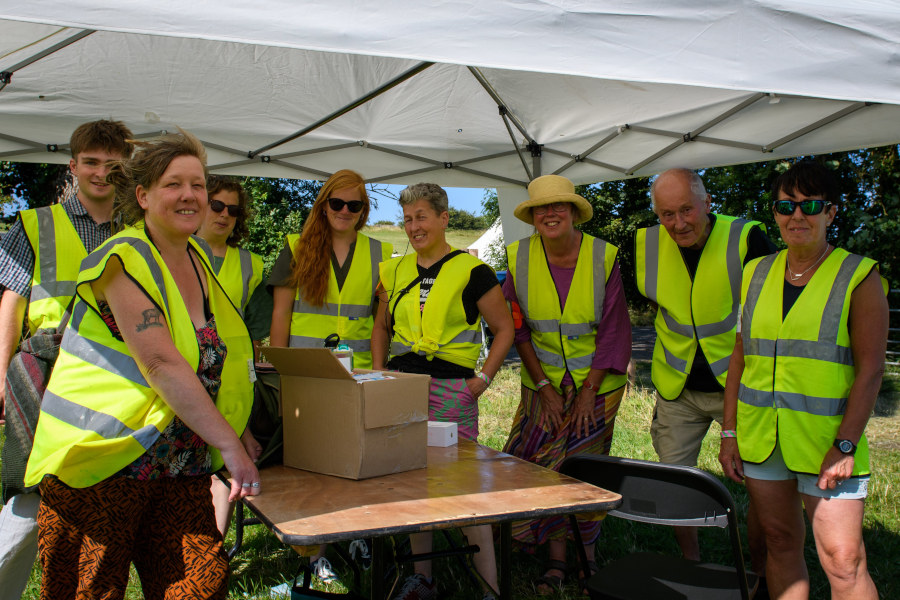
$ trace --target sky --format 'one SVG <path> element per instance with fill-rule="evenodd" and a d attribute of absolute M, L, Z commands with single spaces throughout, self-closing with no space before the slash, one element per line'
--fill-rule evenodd
<path fill-rule="evenodd" d="M 395 223 L 402 220 L 402 213 L 396 199 L 404 186 L 396 185 L 387 185 L 387 192 L 393 196 L 389 198 L 379 194 L 371 194 L 370 198 L 377 200 L 378 208 L 370 210 L 369 223 L 373 224 L 381 220 L 387 220 Z M 450 207 L 467 211 L 478 217 L 482 212 L 481 203 L 484 193 L 484 188 L 456 188 L 446 187 Z"/>

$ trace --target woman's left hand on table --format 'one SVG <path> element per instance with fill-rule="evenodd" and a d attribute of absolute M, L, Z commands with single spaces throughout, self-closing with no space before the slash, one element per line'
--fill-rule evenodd
<path fill-rule="evenodd" d="M 572 428 L 577 437 L 588 437 L 592 425 L 596 429 L 598 424 L 594 415 L 594 411 L 596 403 L 596 396 L 595 392 L 582 386 L 574 400 L 572 410 Z"/>
<path fill-rule="evenodd" d="M 851 455 L 846 455 L 842 453 L 836 448 L 833 447 L 828 450 L 823 460 L 816 486 L 823 490 L 833 490 L 838 485 L 849 478 L 852 474 L 854 463 L 854 457 Z"/>

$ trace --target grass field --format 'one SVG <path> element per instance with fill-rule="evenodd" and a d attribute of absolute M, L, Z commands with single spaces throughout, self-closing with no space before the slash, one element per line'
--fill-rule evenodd
<path fill-rule="evenodd" d="M 395 252 L 404 256 L 408 250 L 408 239 L 404 229 L 400 227 L 392 226 L 380 226 L 368 226 L 363 228 L 362 232 L 367 235 L 382 242 L 387 242 L 392 244 Z M 446 230 L 446 239 L 451 246 L 461 249 L 465 249 L 479 238 L 484 232 L 484 230 Z"/>
<path fill-rule="evenodd" d="M 900 551 L 900 381 L 896 371 L 886 375 L 883 392 L 867 430 L 870 443 L 873 474 L 864 524 L 870 571 L 883 598 L 900 598 L 900 581 L 895 574 Z M 292 578 L 299 565 L 297 553 L 283 546 L 262 526 L 247 527 L 242 552 L 233 559 L 229 598 L 268 598 L 268 589 Z M 622 402 L 616 423 L 612 454 L 655 460 L 649 434 L 653 403 L 647 364 L 639 363 L 637 383 Z M 498 450 L 504 443 L 519 400 L 519 367 L 504 367 L 480 402 L 480 442 Z M 599 563 L 618 557 L 639 548 L 673 553 L 678 551 L 672 536 L 659 529 L 610 518 L 604 525 L 604 531 L 597 546 Z M 438 580 L 441 598 L 452 600 L 469 600 L 480 596 L 462 568 L 453 560 L 435 561 L 435 575 Z M 519 550 L 513 554 L 513 588 L 515 598 L 529 600 L 538 599 L 531 582 L 542 573 L 544 556 L 541 550 L 535 555 Z M 726 535 L 718 529 L 700 531 L 703 559 L 725 562 L 729 554 Z M 828 584 L 817 562 L 812 536 L 808 534 L 806 554 L 812 581 L 811 598 L 825 598 L 829 596 Z M 721 477 L 721 469 L 716 458 L 718 447 L 718 426 L 714 425 L 703 443 L 700 466 Z M 747 504 L 747 496 L 742 486 L 727 481 L 743 517 Z M 25 598 L 39 598 L 40 569 L 36 562 Z M 564 590 L 554 597 L 573 600 L 580 597 L 572 578 Z M 142 598 L 139 582 L 133 572 L 127 598 Z M 346 566 L 332 551 L 328 556 L 339 573 L 348 573 Z M 343 592 L 343 584 L 316 585 L 315 588 Z M 440 536 L 436 536 L 436 548 L 443 546 Z M 574 565 L 574 549 L 570 549 L 570 563 Z M 227 540 L 228 547 L 233 541 L 233 529 Z M 394 543 L 401 546 L 405 541 L 397 538 Z"/>

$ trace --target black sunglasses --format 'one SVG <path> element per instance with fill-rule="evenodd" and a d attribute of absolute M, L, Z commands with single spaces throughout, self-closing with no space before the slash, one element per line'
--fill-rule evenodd
<path fill-rule="evenodd" d="M 793 215 L 798 205 L 801 211 L 805 215 L 810 216 L 820 214 L 823 210 L 832 204 L 822 199 L 809 199 L 797 202 L 789 200 L 778 200 L 773 203 L 774 210 L 779 214 L 787 216 Z"/>
<path fill-rule="evenodd" d="M 227 205 L 223 202 L 219 200 L 209 200 L 209 206 L 211 210 L 217 213 L 220 213 L 227 208 L 228 215 L 232 217 L 238 217 L 243 213 L 242 208 L 238 205 Z"/>
<path fill-rule="evenodd" d="M 346 206 L 351 213 L 358 213 L 362 210 L 364 203 L 360 200 L 347 201 L 337 198 L 332 197 L 327 200 L 330 207 L 333 211 L 338 212 L 342 210 Z"/>

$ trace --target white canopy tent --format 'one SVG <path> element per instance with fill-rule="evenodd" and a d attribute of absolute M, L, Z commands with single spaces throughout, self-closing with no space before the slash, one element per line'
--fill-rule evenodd
<path fill-rule="evenodd" d="M 525 228 L 511 214 L 531 177 L 558 172 L 579 184 L 652 174 L 673 166 L 706 167 L 900 142 L 900 4 L 895 0 L 743 0 L 659 2 L 655 0 L 420 0 L 412 3 L 395 0 L 274 0 L 261 4 L 214 0 L 121 2 L 94 0 L 0 0 L 0 161 L 65 162 L 68 137 L 79 123 L 99 118 L 121 119 L 141 136 L 180 126 L 198 135 L 210 150 L 210 165 L 215 172 L 273 177 L 322 178 L 340 168 L 355 168 L 371 182 L 406 184 L 427 179 L 447 186 L 498 187 L 506 239 L 519 237 Z"/>

